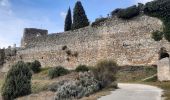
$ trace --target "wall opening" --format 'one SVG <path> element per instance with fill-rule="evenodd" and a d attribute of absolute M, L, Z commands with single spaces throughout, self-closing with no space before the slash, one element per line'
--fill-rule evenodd
<path fill-rule="evenodd" d="M 170 57 L 168 53 L 167 52 L 166 48 L 164 47 L 162 47 L 159 52 L 159 60 L 160 60 L 167 57 L 169 58 Z"/>

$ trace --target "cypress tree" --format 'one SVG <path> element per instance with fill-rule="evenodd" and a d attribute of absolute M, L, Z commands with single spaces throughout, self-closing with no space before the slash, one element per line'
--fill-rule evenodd
<path fill-rule="evenodd" d="M 65 24 L 64 31 L 68 31 L 71 30 L 72 26 L 72 17 L 71 19 L 72 15 L 71 17 L 71 11 L 69 7 L 65 20 Z"/>
<path fill-rule="evenodd" d="M 74 8 L 73 19 L 73 25 L 72 29 L 77 29 L 82 28 L 89 25 L 89 22 L 84 10 L 84 9 L 80 1 L 77 1 Z"/>

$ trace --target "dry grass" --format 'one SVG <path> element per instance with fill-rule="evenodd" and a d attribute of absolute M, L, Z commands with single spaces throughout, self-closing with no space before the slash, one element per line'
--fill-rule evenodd
<path fill-rule="evenodd" d="M 117 81 L 120 82 L 137 82 L 141 81 L 141 80 L 156 74 L 157 73 L 156 69 L 157 70 L 156 68 L 152 67 L 145 66 L 147 67 L 143 66 L 144 67 L 140 66 L 142 67 L 138 69 L 136 68 L 137 69 L 133 68 L 135 69 L 130 71 L 129 70 L 127 71 L 128 66 L 124 66 L 120 68 L 125 70 L 122 70 L 118 71 L 117 76 Z"/>

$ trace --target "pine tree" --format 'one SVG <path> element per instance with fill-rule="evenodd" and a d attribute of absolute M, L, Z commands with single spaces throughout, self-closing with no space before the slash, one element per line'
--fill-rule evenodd
<path fill-rule="evenodd" d="M 80 1 L 77 1 L 75 5 L 73 16 L 73 24 L 72 29 L 77 29 L 82 28 L 89 25 L 89 22 L 84 10 L 84 9 Z"/>
<path fill-rule="evenodd" d="M 71 11 L 69 7 L 65 20 L 65 26 L 64 31 L 68 31 L 71 30 L 72 26 L 72 20 Z"/>

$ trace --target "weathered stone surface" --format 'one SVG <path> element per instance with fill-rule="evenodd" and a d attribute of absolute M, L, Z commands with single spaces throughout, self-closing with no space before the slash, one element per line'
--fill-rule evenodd
<path fill-rule="evenodd" d="M 60 33 L 51 34 L 47 35 L 43 34 L 43 35 L 35 37 L 29 36 L 32 38 L 27 37 L 23 37 L 22 43 L 24 44 L 25 48 L 19 49 L 16 56 L 14 62 L 12 58 L 3 66 L 7 66 L 19 60 L 22 60 L 27 62 L 35 60 L 39 60 L 44 68 L 45 66 L 53 67 L 59 65 L 65 66 L 66 68 L 73 69 L 80 64 L 93 65 L 98 61 L 105 59 L 112 59 L 116 61 L 120 65 L 147 65 L 156 64 L 159 57 L 158 53 L 161 47 L 166 47 L 167 51 L 170 52 L 170 43 L 164 40 L 158 42 L 154 41 L 151 37 L 151 33 L 157 30 L 162 31 L 163 27 L 161 20 L 143 15 L 144 16 L 139 16 L 134 18 L 130 20 L 125 20 L 119 19 L 115 17 L 114 18 L 110 18 L 103 23 L 103 24 L 98 27 L 94 27 L 90 26 L 76 30 Z M 67 55 L 66 50 L 62 50 L 62 46 L 66 46 L 71 51 L 71 55 Z M 73 56 L 73 54 L 77 51 L 78 57 Z M 33 34 L 38 34 L 34 32 Z"/>
<path fill-rule="evenodd" d="M 157 66 L 158 71 L 157 69 L 158 73 L 157 74 L 159 82 L 160 81 L 170 81 L 170 60 L 167 56 L 167 58 L 164 58 L 159 61 L 158 62 L 157 64 L 158 68 Z"/>

